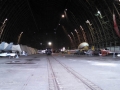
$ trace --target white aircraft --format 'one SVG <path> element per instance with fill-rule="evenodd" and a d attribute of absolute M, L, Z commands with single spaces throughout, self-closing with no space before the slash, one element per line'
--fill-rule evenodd
<path fill-rule="evenodd" d="M 13 56 L 13 57 L 17 55 L 14 51 L 14 54 L 12 51 L 12 47 L 13 43 L 8 44 L 4 42 L 3 41 L 0 45 L 0 56 L 3 57 L 9 56 Z"/>

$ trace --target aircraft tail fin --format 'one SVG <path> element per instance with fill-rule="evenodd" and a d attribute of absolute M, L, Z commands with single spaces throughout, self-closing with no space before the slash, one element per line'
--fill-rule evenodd
<path fill-rule="evenodd" d="M 13 43 L 12 42 L 3 50 L 6 51 L 12 50 L 12 47 Z"/>
<path fill-rule="evenodd" d="M 4 43 L 3 41 L 0 45 L 0 50 L 4 50 L 5 41 Z"/>

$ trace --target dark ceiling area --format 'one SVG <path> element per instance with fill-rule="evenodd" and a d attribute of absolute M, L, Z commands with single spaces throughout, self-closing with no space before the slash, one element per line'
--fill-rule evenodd
<path fill-rule="evenodd" d="M 119 28 L 120 23 L 119 18 L 120 20 L 120 13 L 119 15 L 120 9 L 120 4 L 119 0 L 0 0 L 0 42 L 4 41 L 9 43 L 12 42 L 15 44 L 20 44 L 29 46 L 35 48 L 39 49 L 43 49 L 47 47 L 47 44 L 50 40 L 52 43 L 52 47 L 55 48 L 60 48 L 64 47 L 68 48 L 77 48 L 78 45 L 82 42 L 87 42 L 91 45 L 97 46 L 99 47 L 103 46 L 104 47 L 111 45 L 119 45 L 120 40 L 119 42 L 120 37 L 114 29 L 113 18 L 113 14 L 114 12 L 116 16 L 116 20 Z M 64 15 L 64 17 L 61 16 Z"/>

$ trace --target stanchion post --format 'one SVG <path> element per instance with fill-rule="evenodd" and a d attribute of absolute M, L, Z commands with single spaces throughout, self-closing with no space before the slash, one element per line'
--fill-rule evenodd
<path fill-rule="evenodd" d="M 113 54 L 113 58 L 117 58 L 115 56 L 115 51 Z"/>

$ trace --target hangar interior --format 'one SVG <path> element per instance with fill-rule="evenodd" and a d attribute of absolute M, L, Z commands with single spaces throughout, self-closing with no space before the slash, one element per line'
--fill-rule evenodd
<path fill-rule="evenodd" d="M 120 22 L 120 1 L 118 0 L 0 0 L 0 41 L 2 42 L 4 41 L 9 43 L 12 42 L 15 44 L 20 44 L 29 46 L 37 49 L 41 49 L 46 48 L 47 44 L 46 43 L 51 40 L 54 44 L 53 45 L 54 48 L 60 48 L 64 46 L 73 49 L 77 48 L 80 43 L 84 42 L 88 42 L 90 46 L 95 46 L 95 48 L 104 48 L 106 47 L 114 49 L 116 48 L 120 50 L 120 31 L 119 33 L 120 26 L 119 28 Z"/>

